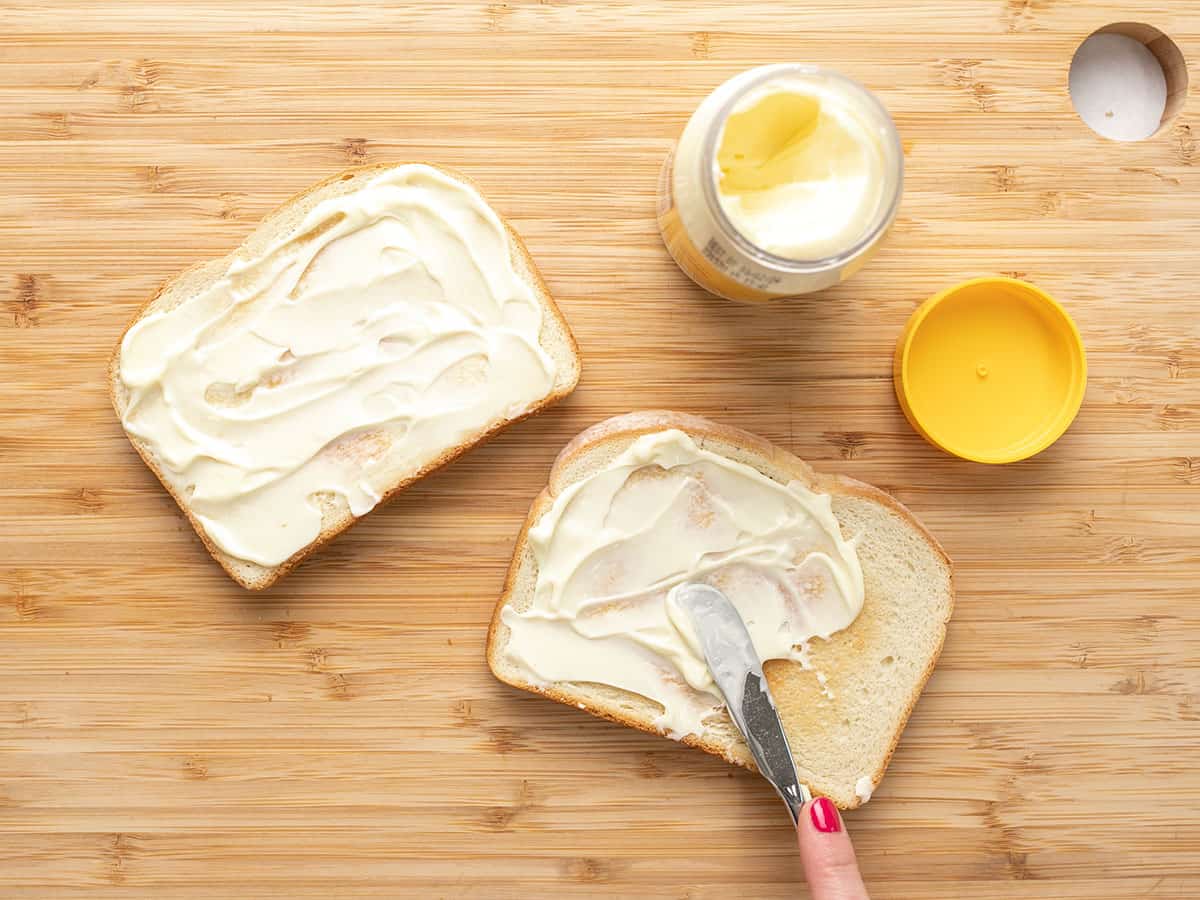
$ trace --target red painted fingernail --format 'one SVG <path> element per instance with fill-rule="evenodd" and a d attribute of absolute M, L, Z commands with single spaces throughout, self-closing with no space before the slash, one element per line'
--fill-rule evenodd
<path fill-rule="evenodd" d="M 815 800 L 810 808 L 810 815 L 814 826 L 820 833 L 836 833 L 841 831 L 841 823 L 836 807 L 828 798 L 820 797 Z"/>

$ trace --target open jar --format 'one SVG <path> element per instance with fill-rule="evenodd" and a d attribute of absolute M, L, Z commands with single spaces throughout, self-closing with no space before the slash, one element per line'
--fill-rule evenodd
<path fill-rule="evenodd" d="M 903 154 L 896 129 L 885 108 L 869 90 L 843 75 L 811 65 L 779 64 L 750 69 L 722 84 L 703 101 L 691 117 L 660 175 L 658 223 L 666 246 L 682 270 L 704 289 L 728 299 L 755 302 L 818 291 L 847 279 L 864 264 L 894 221 L 902 194 Z"/>

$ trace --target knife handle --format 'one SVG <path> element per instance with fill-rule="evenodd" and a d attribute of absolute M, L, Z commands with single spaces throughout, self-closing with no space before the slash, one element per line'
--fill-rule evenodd
<path fill-rule="evenodd" d="M 806 785 L 797 782 L 795 792 L 781 790 L 777 788 L 779 794 L 787 806 L 794 824 L 798 826 L 801 811 L 805 804 L 812 800 L 812 795 Z"/>

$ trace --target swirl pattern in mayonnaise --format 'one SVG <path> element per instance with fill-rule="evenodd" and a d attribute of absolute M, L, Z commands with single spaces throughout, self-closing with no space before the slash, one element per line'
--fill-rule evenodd
<path fill-rule="evenodd" d="M 552 392 L 557 367 L 539 343 L 544 308 L 527 276 L 517 269 L 506 226 L 473 188 L 428 165 L 405 165 L 386 170 L 359 188 L 316 204 L 290 233 L 255 253 L 240 252 L 222 277 L 173 308 L 148 313 L 131 327 L 121 343 L 118 375 L 125 394 L 123 427 L 145 446 L 213 543 L 236 559 L 270 567 L 284 562 L 320 536 L 325 500 L 341 497 L 355 517 L 363 515 L 393 486 L 500 422 L 517 417 Z"/>
<path fill-rule="evenodd" d="M 685 433 L 674 429 L 643 435 L 615 460 L 562 491 L 529 531 L 528 540 L 539 571 L 530 605 L 520 610 L 505 606 L 500 620 L 511 630 L 503 651 L 534 685 L 581 681 L 612 686 L 644 697 L 663 707 L 656 725 L 673 738 L 702 732 L 704 720 L 724 706 L 689 622 L 670 600 L 671 589 L 690 580 L 709 583 L 723 591 L 743 616 L 760 659 L 789 659 L 807 666 L 804 643 L 815 637 L 826 638 L 852 624 L 864 604 L 864 581 L 855 545 L 843 538 L 828 495 L 815 493 L 797 480 L 783 485 L 750 466 L 704 449 Z"/>

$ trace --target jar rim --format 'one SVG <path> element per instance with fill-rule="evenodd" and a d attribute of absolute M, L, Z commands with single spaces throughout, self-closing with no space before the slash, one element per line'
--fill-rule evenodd
<path fill-rule="evenodd" d="M 736 86 L 717 111 L 705 136 L 700 159 L 702 188 L 706 202 L 722 235 L 760 265 L 789 274 L 804 274 L 824 271 L 842 266 L 873 246 L 895 217 L 903 192 L 903 153 L 897 129 L 886 108 L 874 93 L 857 81 L 834 70 L 817 65 L 797 63 L 780 63 L 757 67 L 732 78 L 722 86 Z M 735 107 L 752 91 L 766 83 L 787 75 L 813 76 L 842 85 L 861 98 L 875 116 L 884 138 L 885 178 L 891 188 L 889 201 L 881 204 L 870 226 L 852 246 L 838 254 L 814 259 L 798 260 L 777 255 L 750 241 L 728 218 L 717 192 L 716 162 L 719 141 L 726 122 Z"/>

